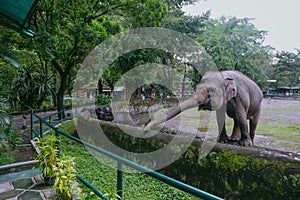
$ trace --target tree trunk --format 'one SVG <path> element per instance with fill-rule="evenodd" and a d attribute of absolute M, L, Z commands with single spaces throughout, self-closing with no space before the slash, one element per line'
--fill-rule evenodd
<path fill-rule="evenodd" d="M 57 94 L 57 102 L 58 106 L 57 104 L 58 112 L 59 113 L 58 116 L 59 120 L 61 120 L 65 118 L 65 112 L 63 112 L 64 108 L 64 96 L 67 86 L 67 77 L 66 73 L 62 74 L 61 75 L 61 81 L 59 90 Z"/>
<path fill-rule="evenodd" d="M 58 113 L 58 119 L 61 120 L 65 118 L 65 112 L 63 112 L 64 108 L 64 100 L 63 102 L 64 97 L 64 93 L 60 94 L 59 92 L 57 95 L 57 101 L 58 105 L 57 103 Z"/>

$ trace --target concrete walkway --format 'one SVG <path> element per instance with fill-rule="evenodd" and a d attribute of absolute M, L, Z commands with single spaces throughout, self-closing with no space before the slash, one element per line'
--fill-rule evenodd
<path fill-rule="evenodd" d="M 52 200 L 56 199 L 55 193 L 55 189 L 45 184 L 42 177 L 41 171 L 34 169 L 36 170 L 28 170 L 7 174 L 0 176 L 0 200 Z"/>

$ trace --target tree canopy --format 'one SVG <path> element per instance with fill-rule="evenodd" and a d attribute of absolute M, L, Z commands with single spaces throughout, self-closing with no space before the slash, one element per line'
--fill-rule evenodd
<path fill-rule="evenodd" d="M 186 15 L 181 9 L 183 5 L 191 4 L 197 0 L 166 0 L 162 1 L 156 0 L 145 1 L 129 0 L 123 1 L 117 0 L 100 1 L 96 0 L 73 0 L 69 1 L 51 0 L 40 1 L 31 19 L 31 29 L 35 32 L 35 36 L 31 38 L 21 35 L 1 26 L 0 38 L 1 42 L 0 51 L 0 66 L 1 70 L 0 93 L 1 102 L 7 102 L 17 108 L 22 109 L 37 108 L 50 96 L 60 111 L 63 107 L 63 99 L 66 94 L 71 94 L 78 69 L 88 54 L 100 43 L 125 30 L 143 27 L 162 27 L 178 31 L 189 36 L 199 43 L 206 51 L 220 70 L 238 70 L 246 74 L 262 87 L 266 86 L 266 80 L 276 78 L 281 86 L 299 86 L 299 71 L 300 55 L 289 52 L 281 52 L 264 45 L 264 40 L 268 32 L 257 29 L 249 18 L 224 17 L 217 19 L 211 18 L 209 11 L 200 16 Z M 146 63 L 155 63 L 166 64 L 179 71 L 186 73 L 185 77 L 195 85 L 202 75 L 196 73 L 192 66 L 188 67 L 169 52 L 165 52 L 160 49 L 140 49 L 123 55 L 113 62 L 104 73 L 103 80 L 104 84 L 112 88 L 122 75 L 133 68 Z"/>

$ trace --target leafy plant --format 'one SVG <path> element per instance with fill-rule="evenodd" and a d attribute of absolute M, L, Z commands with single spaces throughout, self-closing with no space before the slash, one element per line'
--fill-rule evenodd
<path fill-rule="evenodd" d="M 46 176 L 53 176 L 55 173 L 57 162 L 58 149 L 57 148 L 57 139 L 54 135 L 50 135 L 45 138 L 47 139 L 38 139 L 36 142 L 36 144 L 38 148 L 38 153 L 36 159 L 40 161 L 39 164 L 38 168 L 42 170 L 43 170 L 43 175 Z"/>
<path fill-rule="evenodd" d="M 10 124 L 10 121 L 8 115 L 2 110 L 0 110 L 0 123 L 1 127 L 3 127 L 7 125 L 8 124 Z"/>
<path fill-rule="evenodd" d="M 106 95 L 105 94 L 101 94 L 97 96 L 96 99 L 96 105 L 100 106 L 101 105 L 105 105 L 110 103 L 111 102 L 110 98 Z"/>
<path fill-rule="evenodd" d="M 76 190 L 77 186 L 76 181 L 76 177 L 75 173 L 76 171 L 74 166 L 75 164 L 74 159 L 75 161 L 75 157 L 68 156 L 66 155 L 62 155 L 62 157 L 58 158 L 57 165 L 55 169 L 56 173 L 56 180 L 54 184 L 54 186 L 56 189 L 56 194 L 58 195 L 59 199 L 71 199 L 81 190 Z"/>
<path fill-rule="evenodd" d="M 19 132 L 12 132 L 11 129 L 12 124 L 11 123 L 8 116 L 4 111 L 0 111 L 0 151 L 7 151 L 11 150 L 16 149 L 17 146 L 21 141 L 19 134 Z"/>

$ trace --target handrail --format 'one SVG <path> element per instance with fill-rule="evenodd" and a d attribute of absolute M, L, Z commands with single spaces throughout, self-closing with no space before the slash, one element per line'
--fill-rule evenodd
<path fill-rule="evenodd" d="M 165 183 L 183 191 L 198 197 L 209 200 L 221 200 L 222 198 L 216 196 L 194 187 L 174 179 L 162 174 L 138 164 L 126 159 L 106 150 L 89 143 L 61 130 L 45 120 L 45 119 L 35 115 L 38 118 L 44 123 L 55 131 L 55 133 L 58 137 L 58 143 L 60 143 L 59 135 L 62 134 L 68 138 L 73 140 L 101 153 L 117 161 L 118 163 L 118 194 L 121 198 L 122 196 L 122 163 L 132 168 L 145 173 Z M 80 176 L 77 176 L 80 181 L 94 191 L 99 197 L 104 198 L 103 194 L 88 182 Z"/>
<path fill-rule="evenodd" d="M 53 125 L 52 122 L 51 117 L 55 116 L 56 115 L 60 114 L 60 116 L 61 120 L 57 121 L 56 121 L 55 125 L 56 125 L 66 120 L 70 119 L 70 117 L 63 117 L 63 114 L 61 113 L 68 111 L 72 109 L 65 109 L 58 112 L 53 113 L 44 117 L 41 117 L 34 113 L 34 110 L 31 110 L 31 139 L 34 139 L 35 136 L 42 137 L 41 133 L 43 135 L 46 130 L 50 130 L 42 126 L 44 125 L 42 124 L 45 123 L 46 119 L 49 119 L 49 123 L 46 123 L 46 126 L 47 124 L 49 128 L 53 129 L 54 128 L 50 126 L 50 124 Z M 34 129 L 34 125 L 35 123 L 39 123 L 40 127 L 40 131 L 38 132 L 37 133 Z M 75 108 L 75 112 L 77 116 L 77 108 Z M 34 120 L 34 117 L 38 118 L 36 119 L 38 120 Z M 41 121 L 42 118 L 45 121 L 43 122 Z"/>
<path fill-rule="evenodd" d="M 105 200 L 109 200 L 109 198 L 105 196 L 103 196 L 105 195 L 96 188 L 92 185 L 85 179 L 81 176 L 77 174 L 77 178 L 90 189 L 98 196 L 101 198 L 103 198 Z"/>

